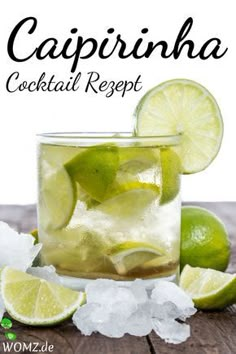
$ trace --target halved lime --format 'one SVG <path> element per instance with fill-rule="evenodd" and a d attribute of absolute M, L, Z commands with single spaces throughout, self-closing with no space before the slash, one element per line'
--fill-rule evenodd
<path fill-rule="evenodd" d="M 153 259 L 163 255 L 164 251 L 147 243 L 143 242 L 131 241 L 127 241 L 116 245 L 106 251 L 106 253 L 110 260 L 113 264 L 118 274 L 123 275 L 127 274 L 130 271 Z"/>
<path fill-rule="evenodd" d="M 210 310 L 217 309 L 221 309 L 232 304 L 236 303 L 236 275 L 224 273 L 216 270 L 196 267 L 196 268 L 186 265 L 183 270 L 181 274 L 179 286 L 184 290 L 190 295 L 194 302 L 197 308 L 202 309 Z"/>
<path fill-rule="evenodd" d="M 163 83 L 150 90 L 139 102 L 135 112 L 136 125 L 135 128 L 136 134 L 140 136 L 169 135 L 182 134 L 181 141 L 181 154 L 182 173 L 193 173 L 198 172 L 204 169 L 213 161 L 217 154 L 221 144 L 223 133 L 223 124 L 220 110 L 215 99 L 205 87 L 193 81 L 184 79 L 175 79 Z"/>
<path fill-rule="evenodd" d="M 69 222 L 73 213 L 75 207 L 76 201 L 76 189 L 75 182 L 71 178 L 65 168 L 61 167 L 62 168 L 56 168 L 49 173 L 45 175 L 42 181 L 40 196 L 40 202 L 44 206 L 40 209 L 42 214 L 40 217 L 44 226 L 48 228 L 56 229 L 60 229 L 66 226 Z"/>
<path fill-rule="evenodd" d="M 65 164 L 65 167 L 72 179 L 76 180 L 80 185 L 89 195 L 91 197 L 97 201 L 101 202 L 103 200 L 108 188 L 112 183 L 114 181 L 119 164 L 119 159 L 118 148 L 114 146 L 104 146 L 99 146 L 91 147 L 81 153 L 77 155 Z"/>
<path fill-rule="evenodd" d="M 38 278 L 17 270 L 7 267 L 5 267 L 2 272 L 1 277 L 1 293 L 8 313 L 17 321 L 30 325 L 45 326 L 59 323 L 68 318 L 75 312 L 77 308 L 85 302 L 85 293 L 81 292 L 77 292 L 54 283 L 49 282 L 43 279 Z"/>

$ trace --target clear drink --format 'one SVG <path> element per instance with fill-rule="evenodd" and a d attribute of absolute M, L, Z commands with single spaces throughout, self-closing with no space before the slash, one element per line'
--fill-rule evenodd
<path fill-rule="evenodd" d="M 47 134 L 40 136 L 39 153 L 39 192 L 38 215 L 39 238 L 43 245 L 41 256 L 42 265 L 54 265 L 59 274 L 73 277 L 90 279 L 105 278 L 120 280 L 131 280 L 137 278 L 175 277 L 178 273 L 180 240 L 180 167 L 177 153 L 178 137 L 135 137 L 124 135 L 116 137 L 108 134 L 84 136 L 83 134 Z"/>

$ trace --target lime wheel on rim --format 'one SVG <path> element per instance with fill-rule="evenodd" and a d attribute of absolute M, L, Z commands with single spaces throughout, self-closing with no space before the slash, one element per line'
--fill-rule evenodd
<path fill-rule="evenodd" d="M 212 95 L 206 88 L 194 81 L 183 79 L 176 79 L 162 83 L 148 91 L 139 102 L 135 111 L 135 133 L 140 136 L 165 135 L 172 135 L 181 134 L 181 149 L 180 153 L 182 168 L 182 173 L 187 174 L 199 172 L 207 167 L 215 158 L 220 148 L 223 135 L 223 124 L 220 110 L 216 101 Z"/>

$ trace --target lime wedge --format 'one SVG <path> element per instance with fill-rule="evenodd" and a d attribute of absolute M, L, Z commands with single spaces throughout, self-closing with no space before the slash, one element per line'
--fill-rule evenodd
<path fill-rule="evenodd" d="M 144 148 L 143 146 L 137 147 L 133 146 L 131 147 L 124 147 L 119 149 L 120 171 L 126 175 L 134 176 L 141 173 L 146 170 L 149 170 L 155 167 L 159 164 L 159 155 L 156 149 L 151 147 Z"/>
<path fill-rule="evenodd" d="M 124 192 L 137 189 L 150 189 L 154 191 L 160 195 L 160 155 L 158 150 L 158 152 L 150 148 L 142 148 L 131 147 L 127 148 L 119 148 L 119 167 L 117 171 L 115 180 L 109 187 L 106 192 L 104 201 Z"/>
<path fill-rule="evenodd" d="M 97 147 L 92 147 L 77 155 L 64 165 L 65 167 L 71 177 L 78 182 L 83 189 L 90 195 L 90 197 L 100 202 L 103 201 L 108 188 L 112 183 L 115 179 L 117 170 L 119 166 L 119 159 L 118 148 L 114 146 L 95 146 Z"/>
<path fill-rule="evenodd" d="M 7 267 L 5 267 L 2 272 L 1 277 L 1 293 L 8 313 L 17 321 L 30 325 L 45 326 L 59 323 L 68 318 L 75 312 L 77 308 L 85 302 L 85 293 L 81 292 L 77 292 L 54 283 L 51 283 L 43 279 L 38 278 L 17 270 Z"/>
<path fill-rule="evenodd" d="M 142 215 L 145 209 L 157 198 L 159 198 L 159 190 L 157 186 L 150 184 L 141 184 L 136 186 L 129 184 L 126 188 L 123 184 L 123 192 L 108 199 L 93 209 L 101 211 L 104 213 L 112 216 L 115 218 L 119 218 L 122 222 L 129 219 L 133 217 L 137 218 Z M 124 189 L 127 188 L 127 191 Z M 132 220 L 129 221 L 132 222 Z"/>
<path fill-rule="evenodd" d="M 196 267 L 196 268 L 186 265 L 183 270 L 181 274 L 179 286 L 184 290 L 190 295 L 193 300 L 196 307 L 200 309 L 206 310 L 221 309 L 233 304 L 236 303 L 236 275 L 224 273 L 216 270 Z"/>
<path fill-rule="evenodd" d="M 162 148 L 161 151 L 161 167 L 162 171 L 161 175 L 162 177 L 161 190 L 161 195 L 160 204 L 164 204 L 169 202 L 174 199 L 177 195 L 179 191 L 180 187 L 180 162 L 179 157 L 174 151 L 169 148 Z"/>
<path fill-rule="evenodd" d="M 221 144 L 223 133 L 223 124 L 220 110 L 213 96 L 202 86 L 194 81 L 183 79 L 177 79 L 165 82 L 151 89 L 139 102 L 135 112 L 136 124 L 135 130 L 137 135 L 143 136 L 162 135 L 169 135 L 182 134 L 181 141 L 181 156 L 182 172 L 187 174 L 198 172 L 204 169 L 213 161 L 217 154 Z"/>
<path fill-rule="evenodd" d="M 160 193 L 160 187 L 157 185 L 153 183 L 148 183 L 136 181 L 129 181 L 131 182 L 122 183 L 124 184 L 114 183 L 114 184 L 110 190 L 106 193 L 106 199 L 109 199 L 114 197 L 125 192 L 139 190 L 145 190 L 154 191 L 153 196 L 157 197 Z M 121 200 L 124 198 L 120 198 Z"/>
<path fill-rule="evenodd" d="M 52 170 L 52 172 L 45 176 L 42 180 L 42 184 L 40 196 L 40 202 L 45 206 L 42 208 L 40 208 L 42 215 L 40 215 L 40 219 L 45 227 L 54 229 L 60 229 L 66 226 L 69 222 L 73 213 L 75 207 L 76 201 L 76 188 L 75 183 L 70 177 L 65 168 L 62 167 L 57 169 Z"/>
<path fill-rule="evenodd" d="M 113 264 L 118 274 L 123 275 L 127 274 L 130 271 L 142 265 L 147 262 L 164 254 L 163 250 L 161 250 L 149 244 L 143 242 L 127 241 L 126 242 L 118 244 L 111 248 L 106 253 L 110 260 Z"/>

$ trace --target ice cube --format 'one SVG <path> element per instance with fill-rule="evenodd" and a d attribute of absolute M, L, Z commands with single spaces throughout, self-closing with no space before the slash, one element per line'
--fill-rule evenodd
<path fill-rule="evenodd" d="M 50 265 L 51 266 L 37 267 L 32 267 L 28 268 L 27 273 L 28 273 L 34 276 L 47 280 L 47 281 L 59 284 L 61 284 L 61 282 L 60 278 L 56 272 L 56 270 L 54 266 Z"/>
<path fill-rule="evenodd" d="M 150 299 L 149 300 L 146 304 L 147 308 L 147 311 L 149 311 L 152 318 L 163 319 L 167 318 L 168 316 L 166 312 L 166 307 L 165 307 L 162 305 L 155 303 L 155 301 Z"/>
<path fill-rule="evenodd" d="M 16 269 L 24 271 L 31 266 L 34 260 L 38 254 L 42 246 L 41 244 L 34 245 L 35 240 L 32 236 L 28 234 L 20 233 L 20 234 L 13 229 L 6 223 L 0 221 L 0 268 L 1 268 L 7 265 Z"/>
<path fill-rule="evenodd" d="M 89 283 L 86 287 L 85 291 L 87 296 L 87 303 L 95 303 L 105 305 L 107 310 L 111 313 L 117 313 L 127 318 L 128 316 L 136 310 L 138 301 L 136 299 L 132 291 L 128 287 L 124 286 L 120 286 L 118 282 L 112 280 L 98 279 L 93 282 Z"/>
<path fill-rule="evenodd" d="M 87 303 L 104 303 L 104 299 L 107 297 L 106 292 L 105 294 L 106 289 L 115 289 L 116 287 L 116 282 L 112 280 L 104 279 L 98 279 L 94 281 L 88 283 L 85 289 L 85 290 L 87 297 Z"/>
<path fill-rule="evenodd" d="M 183 312 L 182 309 L 178 308 L 175 304 L 170 301 L 164 302 L 166 303 L 160 304 L 156 303 L 155 300 L 151 299 L 149 305 L 151 309 L 152 317 L 154 317 L 158 319 L 169 319 L 167 318 L 175 319 L 182 315 Z"/>
<path fill-rule="evenodd" d="M 87 208 L 86 203 L 79 201 L 78 201 L 75 208 L 73 215 L 67 228 L 69 229 L 72 228 L 72 229 L 79 226 L 83 227 L 87 230 L 92 232 L 92 233 L 96 232 L 96 234 L 100 234 L 102 236 L 111 228 L 112 224 L 112 219 L 102 212 L 98 210 L 88 209 Z"/>
<path fill-rule="evenodd" d="M 98 323 L 96 324 L 103 323 L 109 321 L 110 317 L 110 312 L 103 306 L 99 304 L 96 304 L 96 307 L 94 307 L 93 312 L 91 314 L 91 321 L 94 323 Z"/>
<path fill-rule="evenodd" d="M 97 324 L 97 331 L 104 335 L 108 337 L 115 338 L 121 338 L 125 333 L 125 328 L 124 330 L 125 324 L 125 323 L 127 319 L 123 317 L 119 314 L 118 313 L 114 313 L 109 315 L 109 319 L 108 321 L 104 321 L 100 323 Z"/>
<path fill-rule="evenodd" d="M 140 279 L 136 279 L 135 281 L 131 283 L 130 289 L 136 300 L 138 304 L 140 304 L 145 303 L 148 299 L 147 290 L 146 292 L 145 283 Z"/>
<path fill-rule="evenodd" d="M 165 306 L 168 317 L 176 318 L 180 318 L 184 320 L 192 315 L 197 311 L 194 307 L 194 304 L 190 296 L 185 293 L 182 289 L 175 284 L 171 282 L 165 281 L 161 281 L 156 282 L 155 286 L 152 292 L 151 297 L 157 304 Z"/>
<path fill-rule="evenodd" d="M 79 308 L 75 313 L 73 317 L 73 321 L 77 328 L 81 330 L 82 334 L 89 335 L 93 332 L 99 332 L 104 335 L 110 337 L 118 338 L 123 336 L 125 332 L 124 331 L 124 327 L 126 319 L 117 313 L 113 313 L 107 308 L 105 304 L 89 303 L 91 304 L 86 304 Z"/>
<path fill-rule="evenodd" d="M 132 314 L 130 316 L 126 322 L 124 330 L 126 334 L 127 333 L 131 335 L 138 336 L 143 336 L 147 335 L 152 331 L 152 327 L 151 314 L 147 307 L 144 302 L 144 304 L 139 305 L 137 310 Z"/>
<path fill-rule="evenodd" d="M 93 331 L 97 331 L 96 330 L 94 323 L 91 320 L 91 313 L 96 309 L 97 305 L 98 304 L 86 304 L 86 305 L 79 307 L 75 313 L 74 314 L 72 319 L 75 326 L 79 329 L 80 329 L 81 333 L 85 335 L 91 335 Z"/>
<path fill-rule="evenodd" d="M 182 323 L 180 323 L 172 319 L 164 320 L 153 319 L 152 321 L 153 325 L 153 328 L 157 335 L 158 335 L 168 343 L 177 344 L 186 341 L 189 336 L 190 338 L 190 326 L 186 324 Z"/>

